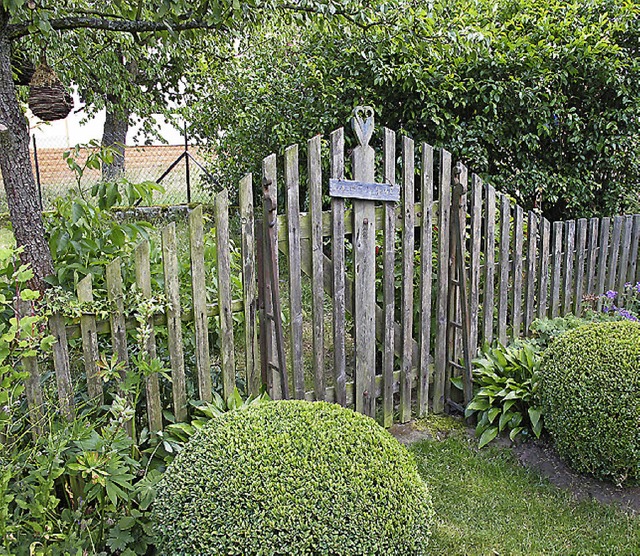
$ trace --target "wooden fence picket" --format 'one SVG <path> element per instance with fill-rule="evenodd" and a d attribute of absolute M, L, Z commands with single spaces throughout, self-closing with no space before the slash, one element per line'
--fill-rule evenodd
<path fill-rule="evenodd" d="M 383 259 L 383 268 L 384 334 L 382 361 L 383 369 L 383 423 L 385 427 L 389 427 L 393 424 L 394 378 L 395 348 L 394 344 L 395 302 L 395 240 L 396 230 L 395 225 L 396 217 L 395 202 L 385 202 L 383 230 L 384 236 Z M 395 186 L 396 180 L 396 133 L 384 127 L 383 149 L 384 163 L 384 182 Z M 430 249 L 422 252 L 431 253 Z"/>
<path fill-rule="evenodd" d="M 345 309 L 346 305 L 345 296 L 345 251 L 344 238 L 345 234 L 344 199 L 339 197 L 333 197 L 331 201 L 331 255 L 333 264 L 332 273 L 333 318 L 334 382 L 336 402 L 342 405 L 346 405 L 346 353 L 345 338 L 346 320 Z M 344 131 L 342 127 L 330 134 L 330 177 L 336 179 L 344 179 Z"/>
<path fill-rule="evenodd" d="M 29 412 L 29 418 L 32 429 L 32 436 L 35 442 L 48 428 L 47 423 L 44 418 L 45 414 L 44 407 L 44 399 L 41 381 L 41 375 L 39 371 L 37 355 L 22 357 L 22 365 L 24 370 L 28 375 L 25 381 L 25 395 Z M 31 304 L 16 297 L 15 304 L 16 318 L 28 317 L 32 309 Z"/>
<path fill-rule="evenodd" d="M 609 265 L 607 277 L 607 282 L 606 286 L 607 290 L 615 290 L 617 283 L 616 279 L 618 274 L 618 266 L 620 251 L 620 247 L 622 228 L 624 217 L 620 216 L 614 217 L 611 239 L 609 258 Z"/>
<path fill-rule="evenodd" d="M 635 286 L 640 278 L 637 272 L 638 255 L 640 244 L 640 215 L 633 215 L 633 228 L 631 244 L 631 250 L 627 277 L 627 281 L 631 283 Z"/>
<path fill-rule="evenodd" d="M 225 400 L 232 395 L 236 386 L 236 376 L 234 346 L 233 323 L 231 304 L 231 273 L 230 250 L 229 221 L 229 206 L 228 193 L 226 188 L 217 194 L 215 201 L 215 217 L 217 249 L 218 295 L 220 315 L 220 343 L 223 390 Z"/>
<path fill-rule="evenodd" d="M 572 310 L 574 275 L 575 240 L 576 224 L 574 220 L 564 222 L 564 241 L 563 264 L 562 273 L 563 271 L 563 299 L 562 310 L 563 314 L 569 314 Z"/>
<path fill-rule="evenodd" d="M 595 295 L 596 278 L 598 251 L 598 235 L 599 219 L 595 217 L 589 220 L 588 245 L 586 267 L 586 276 L 585 293 L 588 295 Z"/>
<path fill-rule="evenodd" d="M 536 285 L 537 253 L 538 219 L 536 215 L 533 211 L 529 211 L 527 223 L 527 247 L 526 260 L 527 264 L 525 288 L 525 301 L 524 328 L 524 334 L 528 336 L 531 324 L 533 322 L 535 311 L 535 293 Z"/>
<path fill-rule="evenodd" d="M 402 424 L 411 419 L 411 399 L 413 356 L 412 344 L 414 297 L 414 254 L 415 250 L 414 205 L 414 180 L 415 176 L 414 157 L 414 142 L 405 135 L 402 139 L 403 197 L 402 262 L 402 291 L 401 312 L 402 334 L 402 348 L 399 419 Z"/>
<path fill-rule="evenodd" d="M 204 225 L 202 204 L 190 212 L 189 219 L 189 232 L 191 263 L 191 276 L 193 307 L 193 317 L 195 333 L 196 351 L 196 364 L 198 384 L 200 399 L 208 402 L 212 401 L 212 383 L 210 367 L 209 340 L 209 321 L 207 313 L 207 306 L 206 289 L 201 286 L 206 282 L 204 248 Z"/>
<path fill-rule="evenodd" d="M 95 316 L 93 312 L 84 312 L 80 318 L 85 375 L 87 382 L 87 390 L 90 398 L 96 400 L 96 405 L 101 406 L 104 402 L 104 397 L 102 381 L 98 373 L 97 363 L 99 358 L 98 341 Z M 90 306 L 94 302 L 92 283 L 92 275 L 89 274 L 77 283 L 77 297 L 79 302 L 85 306 Z"/>
<path fill-rule="evenodd" d="M 542 318 L 546 317 L 548 312 L 549 282 L 549 268 L 550 246 L 551 227 L 550 223 L 546 218 L 542 218 L 540 229 L 540 261 L 538 279 L 538 306 L 537 317 Z"/>
<path fill-rule="evenodd" d="M 485 188 L 485 227 L 486 231 L 484 248 L 485 264 L 482 315 L 483 313 L 483 341 L 490 345 L 493 341 L 494 319 L 495 279 L 495 247 L 496 203 L 496 192 L 492 185 L 487 184 Z"/>
<path fill-rule="evenodd" d="M 316 399 L 325 400 L 324 332 L 324 299 L 323 258 L 322 195 L 321 136 L 317 135 L 308 141 L 308 151 L 307 156 L 309 184 L 309 204 L 311 223 L 311 255 L 312 275 L 311 279 L 312 301 L 313 352 L 312 361 Z M 375 394 L 372 394 L 371 404 L 375 404 Z M 375 413 L 372 405 L 369 411 L 371 416 Z"/>
<path fill-rule="evenodd" d="M 56 341 L 53 346 L 53 360 L 56 378 L 59 406 L 62 415 L 69 421 L 73 420 L 75 413 L 75 409 L 73 388 L 71 376 L 69 354 L 66 330 L 63 316 L 58 311 L 49 317 L 49 327 L 51 334 L 55 337 Z"/>
<path fill-rule="evenodd" d="M 176 422 L 186 421 L 187 416 L 187 400 L 181 315 L 182 317 L 178 277 L 179 273 L 178 266 L 176 231 L 175 223 L 171 223 L 162 229 L 162 241 L 163 265 L 165 286 L 168 341 L 171 370 L 174 412 Z"/>
<path fill-rule="evenodd" d="M 256 245 L 252 179 L 252 174 L 247 174 L 240 181 L 239 193 L 240 213 L 242 226 L 241 231 L 241 239 L 243 290 L 244 332 L 246 382 L 249 394 L 255 396 L 259 395 L 262 384 L 259 362 L 258 329 L 256 320 L 258 316 L 258 298 L 256 268 Z"/>
<path fill-rule="evenodd" d="M 631 240 L 633 228 L 633 216 L 625 216 L 623 223 L 620 257 L 618 277 L 618 283 L 617 290 L 621 295 L 625 290 L 625 285 L 627 282 L 627 272 L 631 247 Z"/>
<path fill-rule="evenodd" d="M 580 316 L 582 312 L 582 306 L 584 291 L 585 263 L 587 231 L 587 219 L 578 219 L 576 226 L 576 245 L 575 268 L 575 295 L 573 309 L 575 315 Z"/>
<path fill-rule="evenodd" d="M 150 431 L 155 432 L 161 431 L 163 426 L 162 405 L 160 396 L 159 381 L 158 373 L 153 373 L 145 378 L 145 387 L 148 423 Z M 151 279 L 150 256 L 150 243 L 146 240 L 139 243 L 135 250 L 135 263 L 136 283 L 142 295 L 146 299 L 152 298 Z M 157 356 L 155 333 L 153 325 L 153 315 L 150 315 L 146 324 L 149 328 L 146 346 L 143 346 L 150 359 L 155 359 Z M 202 277 L 204 281 L 204 274 Z"/>
<path fill-rule="evenodd" d="M 523 209 L 516 204 L 514 218 L 514 236 L 513 267 L 512 310 L 513 314 L 512 327 L 512 339 L 520 337 L 522 325 L 523 311 L 523 251 L 524 229 L 524 220 Z"/>
<path fill-rule="evenodd" d="M 552 252 L 552 261 L 550 314 L 551 318 L 559 317 L 561 306 L 561 285 L 563 260 L 562 256 L 563 250 L 563 233 L 564 227 L 563 222 L 553 222 Z"/>
<path fill-rule="evenodd" d="M 479 328 L 479 312 L 480 280 L 481 262 L 480 255 L 481 251 L 482 217 L 482 194 L 483 186 L 482 181 L 477 175 L 472 174 L 471 184 L 470 207 L 470 237 L 469 241 L 470 245 L 469 266 L 470 270 L 469 279 L 469 341 L 471 349 L 474 354 L 478 346 Z"/>
<path fill-rule="evenodd" d="M 500 243 L 499 262 L 500 276 L 498 288 L 498 340 L 502 345 L 506 345 L 507 341 L 507 321 L 509 282 L 510 258 L 510 239 L 511 217 L 511 208 L 509 200 L 505 195 L 501 195 L 500 228 Z"/>
<path fill-rule="evenodd" d="M 605 293 L 606 280 L 607 262 L 609 251 L 609 243 L 610 221 L 610 217 L 605 217 L 601 219 L 600 225 L 599 246 L 598 271 L 596 295 L 601 295 Z"/>
<path fill-rule="evenodd" d="M 289 270 L 289 294 L 291 353 L 291 368 L 295 395 L 296 399 L 304 399 L 305 389 L 303 362 L 303 322 L 302 303 L 300 217 L 298 145 L 291 145 L 285 151 L 285 186 L 287 193 L 287 215 Z"/>

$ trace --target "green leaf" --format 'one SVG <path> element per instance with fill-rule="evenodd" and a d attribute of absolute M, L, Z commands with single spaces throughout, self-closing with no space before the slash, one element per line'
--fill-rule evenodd
<path fill-rule="evenodd" d="M 450 380 L 453 385 L 459 390 L 463 391 L 463 381 L 462 377 L 451 377 Z"/>
<path fill-rule="evenodd" d="M 484 431 L 479 440 L 479 449 L 485 446 L 493 440 L 495 439 L 498 434 L 498 428 L 494 426 L 489 428 Z"/>

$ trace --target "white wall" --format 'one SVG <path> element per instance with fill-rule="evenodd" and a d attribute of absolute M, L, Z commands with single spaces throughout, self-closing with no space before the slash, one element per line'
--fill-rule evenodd
<path fill-rule="evenodd" d="M 101 140 L 105 118 L 105 110 L 101 111 L 89 121 L 81 124 L 84 116 L 84 112 L 75 113 L 82 105 L 77 94 L 74 92 L 74 102 L 75 106 L 71 113 L 65 119 L 47 123 L 36 117 L 28 109 L 27 114 L 32 132 L 35 136 L 39 148 L 69 148 L 81 143 L 86 143 L 93 139 Z M 154 117 L 159 124 L 160 134 L 170 145 L 182 145 L 184 141 L 181 131 L 176 129 L 161 116 Z M 135 137 L 139 127 L 129 129 L 127 137 L 127 145 L 134 145 L 145 144 L 145 137 Z M 150 138 L 153 145 L 164 144 L 154 138 Z"/>

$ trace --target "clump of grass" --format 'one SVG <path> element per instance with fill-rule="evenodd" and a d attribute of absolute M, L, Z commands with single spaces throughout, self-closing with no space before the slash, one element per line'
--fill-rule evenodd
<path fill-rule="evenodd" d="M 522 467 L 507 448 L 486 448 L 479 451 L 474 440 L 462 430 L 459 422 L 452 421 L 450 427 L 454 430 L 441 441 L 425 440 L 411 446 L 422 476 L 430 486 L 437 519 L 430 545 L 430 554 L 455 555 L 514 554 L 640 554 L 640 516 L 627 514 L 619 509 L 593 501 L 578 502 L 567 492 L 560 490 L 538 475 Z M 434 423 L 442 430 L 447 428 L 444 417 L 431 417 L 425 424 Z"/>

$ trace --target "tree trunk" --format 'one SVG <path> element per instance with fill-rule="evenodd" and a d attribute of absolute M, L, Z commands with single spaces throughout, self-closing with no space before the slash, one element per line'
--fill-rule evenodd
<path fill-rule="evenodd" d="M 109 99 L 106 104 L 106 118 L 103 130 L 102 147 L 111 147 L 115 150 L 112 164 L 103 164 L 102 169 L 102 179 L 105 181 L 114 181 L 124 176 L 125 168 L 125 151 L 126 139 L 129 123 L 129 111 L 127 110 L 123 114 L 116 109 Z"/>
<path fill-rule="evenodd" d="M 33 173 L 29 151 L 29 131 L 28 124 L 18 101 L 12 75 L 10 57 L 11 47 L 10 42 L 4 31 L 7 17 L 6 13 L 0 7 L 0 166 L 13 230 L 18 246 L 23 246 L 22 262 L 30 264 L 34 272 L 33 287 L 42 291 L 47 287 L 44 278 L 53 273 L 52 256 L 47 242 L 41 213 L 39 196 Z"/>

